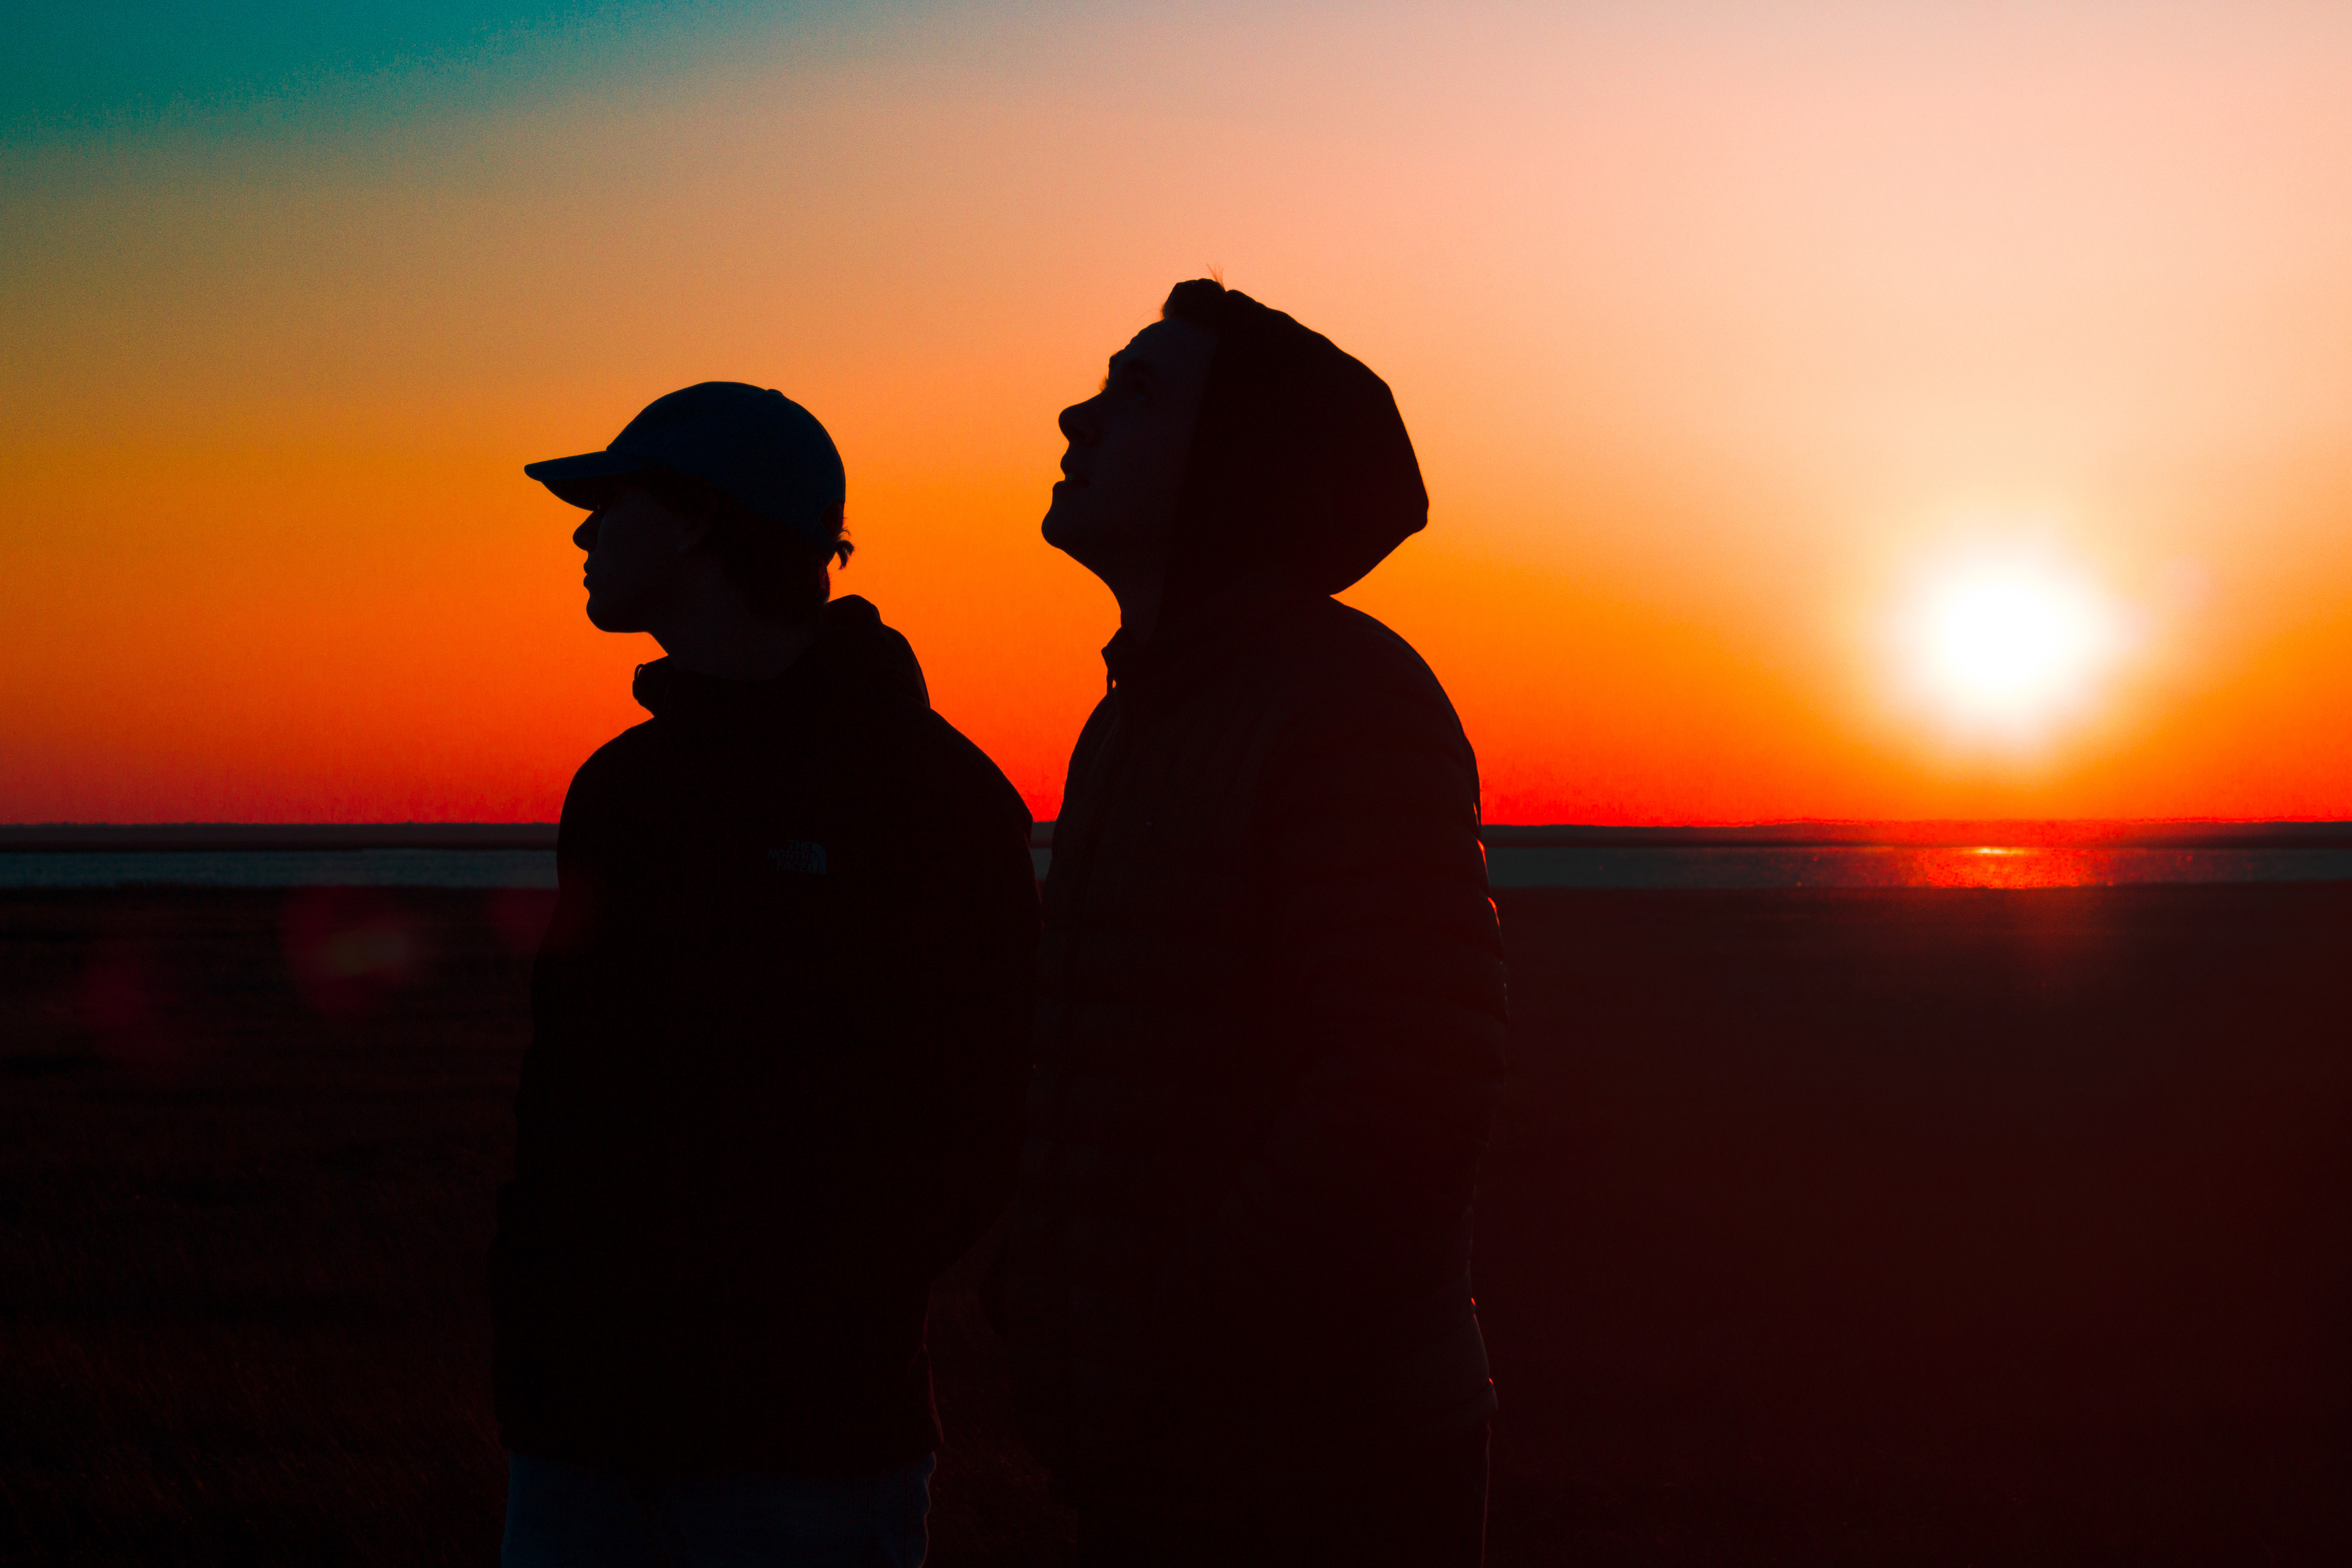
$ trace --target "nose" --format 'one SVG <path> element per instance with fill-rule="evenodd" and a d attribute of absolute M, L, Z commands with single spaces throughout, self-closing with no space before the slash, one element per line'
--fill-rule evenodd
<path fill-rule="evenodd" d="M 1093 415 L 1096 399 L 1089 399 L 1065 408 L 1058 416 L 1057 425 L 1062 434 L 1073 443 L 1093 444 L 1097 433 Z"/>
<path fill-rule="evenodd" d="M 572 534 L 572 542 L 584 552 L 593 552 L 600 529 L 601 510 L 590 511 Z"/>

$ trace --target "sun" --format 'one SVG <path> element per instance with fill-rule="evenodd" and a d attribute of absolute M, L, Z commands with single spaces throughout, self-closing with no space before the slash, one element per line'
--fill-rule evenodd
<path fill-rule="evenodd" d="M 1953 696 L 1971 705 L 2000 710 L 2033 705 L 2076 679 L 2099 652 L 2103 639 L 2097 606 L 2072 585 L 2048 578 L 2017 574 L 1985 574 L 1952 583 L 1932 598 L 1926 629 L 1927 646 L 1936 679 Z"/>
<path fill-rule="evenodd" d="M 2084 707 L 2121 647 L 2121 624 L 2108 599 L 2084 575 L 2046 559 L 2020 555 L 1948 563 L 1925 575 L 1905 617 L 1918 686 L 1950 719 L 1972 729 L 1995 729 L 2013 734 L 2036 733 Z"/>

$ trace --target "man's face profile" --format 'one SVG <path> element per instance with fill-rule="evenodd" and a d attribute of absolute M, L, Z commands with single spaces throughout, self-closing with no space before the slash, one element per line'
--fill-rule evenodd
<path fill-rule="evenodd" d="M 573 543 L 589 552 L 583 566 L 587 616 L 601 630 L 618 633 L 646 630 L 678 588 L 683 562 L 699 542 L 703 530 L 642 488 L 616 480 L 574 532 Z"/>
<path fill-rule="evenodd" d="M 1215 333 L 1190 322 L 1165 319 L 1144 329 L 1112 360 L 1102 388 L 1094 397 L 1063 410 L 1057 424 L 1069 441 L 1042 531 L 1046 542 L 1096 569 L 1158 549 L 1171 520 L 1216 341 Z"/>

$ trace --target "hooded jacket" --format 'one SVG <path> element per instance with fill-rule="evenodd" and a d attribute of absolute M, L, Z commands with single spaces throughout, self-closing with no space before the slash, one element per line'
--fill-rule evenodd
<path fill-rule="evenodd" d="M 1469 1281 L 1471 1193 L 1504 1069 L 1505 972 L 1485 877 L 1475 756 L 1437 680 L 1401 637 L 1332 598 L 1423 523 L 1427 501 L 1387 386 L 1324 338 L 1236 293 L 1207 300 L 1219 336 L 1180 501 L 1169 594 L 1155 638 L 1139 647 L 1122 632 L 1105 651 L 1111 679 L 1073 755 L 1045 890 L 1034 1075 L 1018 1192 L 991 1287 L 1025 1435 L 1067 1496 L 1198 1512 L 1240 1493 L 1238 1475 L 1458 1432 L 1494 1407 Z"/>
<path fill-rule="evenodd" d="M 639 668 L 635 695 L 654 716 L 598 750 L 574 777 L 559 829 L 559 902 L 532 975 L 533 1033 L 518 1096 L 515 1178 L 502 1190 L 493 1261 L 498 1413 L 509 1448 L 640 1478 L 750 1468 L 845 1474 L 910 1461 L 938 1442 L 922 1337 L 929 1282 L 979 1236 L 1009 1194 L 1026 1064 L 1036 905 L 1025 805 L 989 760 L 929 708 L 920 670 L 906 641 L 854 595 L 829 604 L 811 647 L 778 679 L 745 683 L 699 677 L 660 660 Z"/>

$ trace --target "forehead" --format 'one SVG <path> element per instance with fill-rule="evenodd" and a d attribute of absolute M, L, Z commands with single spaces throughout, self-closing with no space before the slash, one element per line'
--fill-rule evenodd
<path fill-rule="evenodd" d="M 1208 349 L 1213 344 L 1213 334 L 1190 322 L 1163 320 L 1150 323 L 1134 335 L 1124 348 L 1112 355 L 1109 363 L 1113 370 L 1139 363 L 1165 374 L 1189 366 L 1194 360 L 1205 360 Z"/>
<path fill-rule="evenodd" d="M 629 500 L 648 494 L 641 481 L 634 475 L 623 474 L 600 477 L 582 482 L 581 489 L 587 492 L 594 506 L 599 509 L 613 507 Z"/>

